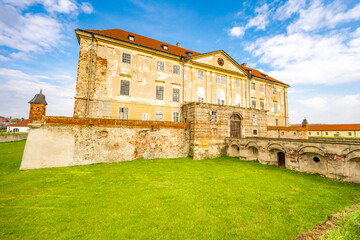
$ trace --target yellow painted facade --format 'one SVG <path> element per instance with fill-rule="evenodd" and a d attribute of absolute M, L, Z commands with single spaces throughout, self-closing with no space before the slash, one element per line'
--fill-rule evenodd
<path fill-rule="evenodd" d="M 320 130 L 318 131 L 309 131 L 309 137 L 337 137 L 354 138 L 352 137 L 360 138 L 360 131 L 358 130 L 342 130 L 334 131 Z"/>
<path fill-rule="evenodd" d="M 133 120 L 159 120 L 160 112 L 162 112 L 162 121 L 182 121 L 182 104 L 190 102 L 202 102 L 216 104 L 221 104 L 239 107 L 239 111 L 244 111 L 253 107 L 268 112 L 267 125 L 288 126 L 287 91 L 288 85 L 253 76 L 223 51 L 218 51 L 182 58 L 176 55 L 99 35 L 93 35 L 77 29 L 76 33 L 80 44 L 80 50 L 74 112 L 74 117 L 109 118 L 123 118 Z M 157 99 L 157 89 L 163 89 L 163 99 Z M 178 91 L 178 101 L 174 100 L 174 91 Z M 123 84 L 128 84 L 128 91 L 125 91 Z M 219 64 L 219 59 L 223 59 L 223 64 Z M 252 84 L 255 84 L 255 89 L 252 89 Z M 255 101 L 255 106 L 252 106 L 252 101 Z"/>

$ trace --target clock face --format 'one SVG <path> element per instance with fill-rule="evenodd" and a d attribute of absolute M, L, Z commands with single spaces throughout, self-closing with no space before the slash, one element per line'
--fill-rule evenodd
<path fill-rule="evenodd" d="M 220 66 L 223 66 L 224 64 L 224 60 L 222 58 L 218 58 L 218 60 L 217 61 Z"/>

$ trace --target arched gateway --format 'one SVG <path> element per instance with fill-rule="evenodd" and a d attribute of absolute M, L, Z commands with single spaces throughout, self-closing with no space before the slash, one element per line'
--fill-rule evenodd
<path fill-rule="evenodd" d="M 230 137 L 239 138 L 241 137 L 241 119 L 242 119 L 240 114 L 235 113 L 233 113 L 230 119 Z"/>

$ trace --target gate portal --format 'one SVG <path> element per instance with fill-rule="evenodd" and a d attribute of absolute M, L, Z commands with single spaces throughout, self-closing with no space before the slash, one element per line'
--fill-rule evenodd
<path fill-rule="evenodd" d="M 285 154 L 282 152 L 278 152 L 277 154 L 278 162 L 278 166 L 283 167 L 285 167 Z"/>
<path fill-rule="evenodd" d="M 230 137 L 239 138 L 241 137 L 241 118 L 239 114 L 233 114 L 230 119 Z"/>

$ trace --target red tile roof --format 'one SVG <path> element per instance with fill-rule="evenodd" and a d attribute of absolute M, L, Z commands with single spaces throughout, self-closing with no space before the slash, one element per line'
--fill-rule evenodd
<path fill-rule="evenodd" d="M 168 53 L 179 56 L 189 56 L 187 53 L 191 52 L 192 56 L 200 55 L 200 53 L 186 49 L 170 44 L 153 39 L 144 36 L 129 32 L 119 29 L 95 30 L 89 29 L 78 29 L 78 31 L 88 32 L 89 33 L 93 33 L 104 36 L 127 42 L 129 43 L 138 45 L 149 48 Z M 242 65 L 245 70 L 251 70 L 251 75 L 264 79 L 288 85 L 263 73 L 255 69 L 250 68 Z M 134 41 L 129 40 L 129 36 L 134 36 Z M 168 48 L 167 50 L 163 49 L 162 45 L 166 45 Z"/>
<path fill-rule="evenodd" d="M 187 52 L 188 52 L 192 53 L 193 57 L 195 55 L 201 54 L 184 48 L 183 48 L 153 39 L 143 36 L 129 32 L 119 29 L 98 30 L 84 29 L 86 30 L 78 29 L 81 31 L 89 32 L 94 33 L 123 41 L 130 43 L 135 44 L 168 53 L 179 56 L 188 56 Z M 129 40 L 129 35 L 134 37 L 134 41 Z M 168 50 L 163 49 L 162 45 L 164 45 L 168 46 Z"/>
<path fill-rule="evenodd" d="M 255 69 L 250 68 L 246 66 L 242 65 L 242 67 L 246 70 L 251 71 L 251 74 L 256 77 L 263 78 L 261 79 L 266 79 L 272 81 L 279 82 L 277 83 L 286 84 L 282 82 L 269 76 L 268 75 L 261 72 Z"/>
<path fill-rule="evenodd" d="M 355 131 L 360 131 L 360 124 L 330 124 L 328 125 L 308 125 L 308 130 L 311 131 L 352 131 L 357 130 Z"/>
<path fill-rule="evenodd" d="M 26 120 L 12 124 L 11 124 L 8 126 L 15 127 L 28 127 L 29 119 Z"/>

